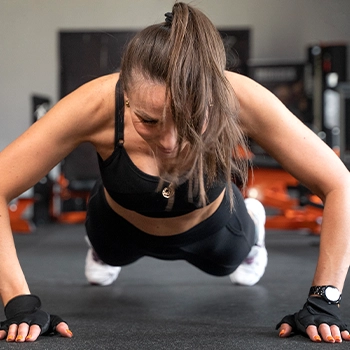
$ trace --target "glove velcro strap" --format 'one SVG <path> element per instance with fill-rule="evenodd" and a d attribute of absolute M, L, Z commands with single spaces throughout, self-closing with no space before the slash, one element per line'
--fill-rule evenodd
<path fill-rule="evenodd" d="M 340 316 L 340 310 L 337 304 L 330 304 L 321 298 L 317 297 L 309 297 L 302 310 L 301 310 L 296 314 L 295 321 L 299 330 L 305 332 L 307 327 L 314 324 L 317 328 L 322 323 L 328 324 L 329 326 L 334 325 L 338 326 L 341 331 L 346 329 L 347 325 L 341 321 Z"/>
<path fill-rule="evenodd" d="M 32 295 L 19 295 L 10 300 L 7 304 L 4 309 L 4 312 L 7 318 L 11 318 L 16 316 L 20 314 L 24 314 L 33 313 L 40 309 L 41 305 L 41 302 L 38 296 Z"/>

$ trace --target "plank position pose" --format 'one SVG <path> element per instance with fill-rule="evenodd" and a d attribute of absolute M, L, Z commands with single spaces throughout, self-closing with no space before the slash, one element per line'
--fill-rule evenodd
<path fill-rule="evenodd" d="M 292 332 L 305 333 L 312 341 L 339 342 L 350 339 L 349 333 L 339 314 L 340 297 L 350 261 L 350 240 L 347 233 L 350 223 L 350 176 L 344 165 L 316 135 L 306 127 L 270 92 L 245 76 L 225 71 L 226 57 L 222 41 L 215 27 L 202 12 L 178 1 L 162 23 L 148 27 L 135 36 L 125 51 L 120 72 L 98 78 L 84 85 L 64 98 L 43 117 L 0 153 L 0 291 L 6 318 L 0 325 L 0 339 L 20 342 L 36 340 L 39 335 L 54 331 L 66 337 L 73 336 L 65 321 L 42 310 L 40 298 L 31 294 L 17 258 L 8 216 L 8 202 L 36 183 L 83 141 L 93 144 L 98 155 L 101 177 L 93 189 L 89 202 L 86 223 L 87 236 L 91 245 L 86 262 L 86 276 L 91 283 L 106 285 L 117 279 L 120 267 L 146 256 L 170 260 L 183 259 L 207 273 L 217 276 L 228 275 L 234 284 L 252 285 L 257 283 L 265 271 L 267 256 L 264 240 L 265 211 L 260 202 L 251 198 L 244 200 L 235 182 L 246 183 L 248 163 L 242 155 L 248 136 L 271 154 L 282 166 L 323 200 L 324 210 L 319 257 L 316 270 L 305 305 L 295 314 L 286 316 L 277 326 L 280 337 L 288 337 Z"/>

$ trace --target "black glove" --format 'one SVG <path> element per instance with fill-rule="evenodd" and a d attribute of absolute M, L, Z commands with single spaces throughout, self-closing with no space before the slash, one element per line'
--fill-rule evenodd
<path fill-rule="evenodd" d="M 340 318 L 340 310 L 337 304 L 330 304 L 322 298 L 316 297 L 308 297 L 307 301 L 304 305 L 303 309 L 293 315 L 287 315 L 277 324 L 276 329 L 280 328 L 281 324 L 286 323 L 292 327 L 292 332 L 297 333 L 306 334 L 306 328 L 311 325 L 315 325 L 317 327 L 322 324 L 335 325 L 339 327 L 340 331 L 347 330 L 347 326 Z"/>
<path fill-rule="evenodd" d="M 40 310 L 41 306 L 41 302 L 38 296 L 32 295 L 21 295 L 16 297 L 15 297 L 8 302 L 4 309 L 5 315 L 7 319 L 0 323 L 0 330 L 8 331 L 10 324 L 16 324 L 27 323 L 29 326 L 34 325 L 38 325 L 41 329 L 41 334 L 49 334 L 55 331 L 56 326 L 61 322 L 65 322 L 61 318 L 55 315 L 51 315 L 44 311 Z"/>

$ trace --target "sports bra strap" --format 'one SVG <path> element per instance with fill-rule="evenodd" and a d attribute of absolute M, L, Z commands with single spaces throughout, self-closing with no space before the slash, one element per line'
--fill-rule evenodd
<path fill-rule="evenodd" d="M 116 103 L 115 108 L 115 147 L 123 147 L 124 139 L 124 98 L 120 80 L 117 81 L 115 92 L 115 99 Z"/>

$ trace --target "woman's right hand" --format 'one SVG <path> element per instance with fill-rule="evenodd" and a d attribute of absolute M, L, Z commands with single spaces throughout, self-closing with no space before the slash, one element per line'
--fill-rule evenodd
<path fill-rule="evenodd" d="M 46 335 L 54 333 L 57 333 L 65 337 L 72 337 L 73 335 L 69 329 L 67 323 L 58 316 L 49 314 L 41 309 L 41 301 L 36 295 L 26 295 L 18 296 L 10 300 L 5 307 L 4 311 L 5 311 L 6 320 L 0 323 L 0 340 L 5 339 L 9 342 L 15 342 L 35 341 L 41 334 Z"/>

